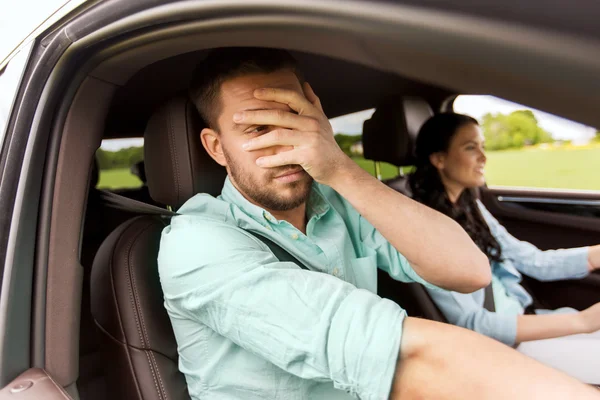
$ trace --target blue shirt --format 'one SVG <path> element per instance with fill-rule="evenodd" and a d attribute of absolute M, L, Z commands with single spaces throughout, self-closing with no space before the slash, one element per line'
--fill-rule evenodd
<path fill-rule="evenodd" d="M 387 271 L 393 278 L 407 282 L 414 281 L 429 285 L 418 276 L 403 256 L 346 201 L 329 187 L 314 183 L 308 202 L 306 236 L 286 221 L 280 221 L 263 209 L 247 201 L 227 178 L 221 195 L 217 199 L 203 193 L 193 197 L 178 212 L 162 235 L 158 261 L 165 306 L 170 317 L 178 345 L 180 370 L 185 374 L 191 398 L 230 399 L 388 399 L 400 346 L 405 312 L 396 303 L 377 297 L 377 267 Z M 263 243 L 246 231 L 259 232 L 275 241 L 307 266 L 311 271 L 302 270 L 292 262 L 280 262 Z"/>
<path fill-rule="evenodd" d="M 483 307 L 484 299 L 484 288 L 468 295 L 444 290 L 428 290 L 431 297 L 450 323 L 470 329 L 510 345 L 515 345 L 517 327 L 517 316 L 523 314 L 525 308 L 532 304 L 532 299 L 528 292 L 520 285 L 522 273 L 541 281 L 547 281 L 582 278 L 588 274 L 588 247 L 542 251 L 531 244 L 515 238 L 495 219 L 482 203 L 478 201 L 479 208 L 493 235 L 501 247 L 503 262 L 492 262 L 492 286 L 496 308 L 496 313 L 489 312 Z"/>

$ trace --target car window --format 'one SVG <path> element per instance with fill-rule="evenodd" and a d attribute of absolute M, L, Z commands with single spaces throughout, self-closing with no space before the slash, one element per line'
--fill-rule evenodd
<path fill-rule="evenodd" d="M 463 95 L 456 98 L 453 105 L 453 111 L 474 117 L 480 122 L 486 143 L 486 181 L 489 186 L 500 186 L 563 189 L 600 190 L 600 180 L 595 177 L 600 168 L 600 134 L 597 129 L 587 126 L 538 110 L 491 96 L 473 95 Z"/>
<path fill-rule="evenodd" d="M 96 188 L 116 191 L 127 189 L 134 189 L 142 187 L 144 183 L 140 178 L 140 164 L 143 160 L 143 139 L 139 138 L 133 139 L 113 139 L 103 140 L 100 147 L 96 153 L 96 158 L 99 170 L 99 180 Z"/>
<path fill-rule="evenodd" d="M 19 85 L 21 81 L 31 47 L 30 46 L 20 50 L 1 71 L 0 69 L 0 144 L 2 144 L 6 131 L 9 118 L 11 112 L 15 97 L 18 91 Z"/>
<path fill-rule="evenodd" d="M 374 108 L 361 111 L 330 119 L 331 124 L 334 132 L 336 141 L 342 150 L 364 169 L 372 175 L 376 177 L 374 162 L 363 157 L 362 136 L 363 122 L 371 117 L 375 110 Z M 384 180 L 396 177 L 399 173 L 399 168 L 391 164 L 380 162 L 380 169 L 381 176 L 379 178 Z"/>

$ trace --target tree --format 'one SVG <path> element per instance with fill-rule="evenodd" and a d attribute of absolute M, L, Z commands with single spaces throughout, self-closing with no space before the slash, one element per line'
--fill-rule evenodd
<path fill-rule="evenodd" d="M 339 146 L 346 155 L 352 156 L 351 148 L 353 144 L 361 140 L 361 135 L 350 135 L 338 133 L 333 136 L 334 137 Z"/>
<path fill-rule="evenodd" d="M 497 113 L 495 114 L 488 113 L 483 116 L 481 125 L 486 141 L 486 147 L 491 150 L 499 150 L 513 148 L 520 148 L 526 145 L 534 145 L 542 143 L 548 143 L 553 141 L 552 137 L 549 132 L 540 127 L 536 118 L 532 111 L 528 110 L 519 110 L 508 114 Z"/>
<path fill-rule="evenodd" d="M 114 152 L 101 149 L 98 149 L 96 156 L 100 170 L 128 168 L 138 162 L 143 160 L 143 147 L 129 147 Z"/>

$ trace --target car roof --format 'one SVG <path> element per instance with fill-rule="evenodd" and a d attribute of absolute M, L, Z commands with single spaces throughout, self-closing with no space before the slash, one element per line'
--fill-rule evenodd
<path fill-rule="evenodd" d="M 22 48 L 35 39 L 43 32 L 81 5 L 90 0 L 44 0 L 38 2 L 34 5 L 26 1 L 18 2 L 11 2 L 10 6 L 3 6 L 0 15 L 0 69 L 1 71 L 11 58 Z"/>

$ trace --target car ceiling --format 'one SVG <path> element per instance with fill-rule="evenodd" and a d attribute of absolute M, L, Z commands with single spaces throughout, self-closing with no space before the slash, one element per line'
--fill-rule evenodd
<path fill-rule="evenodd" d="M 400 94 L 404 95 L 419 96 L 427 99 L 434 104 L 439 104 L 454 93 L 449 90 L 407 79 L 392 73 L 385 72 L 361 65 L 318 55 L 292 51 L 306 80 L 311 84 L 320 98 L 326 114 L 331 118 L 374 107 L 386 99 Z M 138 137 L 142 135 L 147 121 L 153 110 L 169 98 L 186 91 L 193 71 L 197 63 L 205 57 L 207 50 L 202 50 L 172 57 L 159 61 L 147 66 L 132 76 L 127 83 L 116 92 L 108 114 L 104 138 Z"/>

